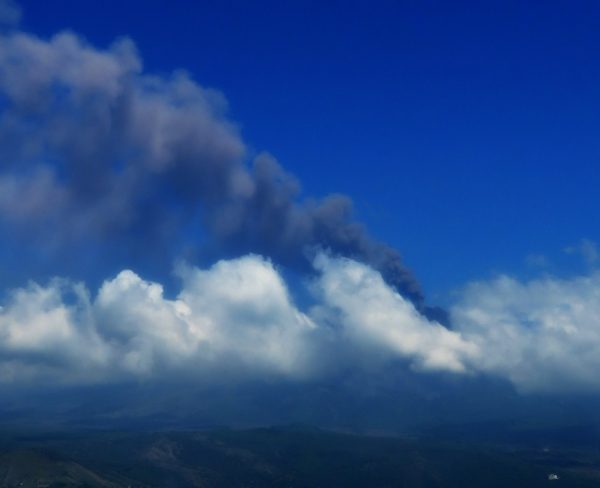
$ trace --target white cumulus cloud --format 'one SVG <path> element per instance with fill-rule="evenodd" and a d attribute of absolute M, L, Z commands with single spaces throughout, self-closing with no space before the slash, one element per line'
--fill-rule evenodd
<path fill-rule="evenodd" d="M 126 270 L 104 282 L 94 297 L 83 285 L 54 279 L 46 287 L 35 284 L 13 291 L 0 312 L 0 373 L 3 381 L 43 378 L 61 382 L 85 382 L 112 381 L 128 378 L 150 379 L 172 374 L 185 375 L 204 381 L 222 381 L 226 379 L 274 376 L 292 379 L 310 377 L 353 364 L 355 359 L 367 361 L 374 354 L 381 354 L 385 362 L 400 360 L 408 362 L 419 369 L 465 372 L 478 347 L 464 341 L 460 335 L 422 317 L 411 303 L 385 284 L 379 273 L 365 265 L 347 259 L 319 256 L 316 263 L 320 274 L 313 289 L 316 305 L 303 312 L 295 305 L 285 281 L 270 261 L 254 254 L 237 259 L 220 261 L 207 269 L 184 266 L 179 271 L 182 284 L 180 292 L 172 299 L 166 297 L 161 284 L 145 280 L 132 271 Z"/>
<path fill-rule="evenodd" d="M 54 280 L 45 287 L 35 284 L 13 291 L 0 313 L 0 380 L 15 381 L 31 378 L 48 377 L 61 382 L 108 381 L 130 376 L 144 378 L 176 373 L 189 374 L 206 379 L 208 375 L 230 374 L 243 377 L 259 374 L 302 375 L 310 369 L 308 339 L 316 325 L 293 305 L 285 283 L 270 262 L 260 257 L 250 255 L 239 259 L 219 262 L 207 270 L 184 268 L 182 290 L 174 300 L 166 298 L 160 284 L 144 280 L 132 271 L 126 270 L 104 283 L 93 300 L 83 284 L 74 284 L 64 280 Z"/>
<path fill-rule="evenodd" d="M 356 344 L 371 347 L 389 356 L 397 356 L 408 359 L 416 368 L 428 370 L 441 370 L 457 372 L 466 372 L 469 361 L 478 355 L 477 346 L 464 340 L 459 333 L 447 329 L 438 323 L 429 321 L 419 313 L 411 302 L 400 295 L 386 284 L 379 273 L 367 266 L 352 260 L 342 258 L 332 259 L 320 254 L 316 261 L 316 266 L 322 273 L 318 286 L 324 304 L 337 312 L 336 322 L 340 324 L 345 334 Z"/>
<path fill-rule="evenodd" d="M 353 368 L 367 368 L 372 372 L 398 361 L 420 371 L 495 375 L 509 380 L 522 392 L 597 391 L 600 387 L 600 272 L 564 280 L 548 277 L 523 283 L 507 276 L 468 285 L 451 310 L 453 330 L 422 316 L 412 303 L 386 284 L 379 272 L 357 261 L 320 254 L 314 262 L 318 274 L 308 285 L 314 301 L 303 309 L 296 304 L 282 275 L 268 259 L 255 255 L 220 261 L 206 269 L 182 265 L 178 271 L 182 287 L 173 298 L 166 296 L 162 284 L 148 281 L 128 269 L 105 281 L 96 293 L 89 292 L 83 284 L 55 278 L 45 286 L 33 283 L 9 293 L 0 311 L 0 382 L 95 383 L 137 378 L 146 381 L 177 376 L 192 381 L 219 383 L 262 378 L 292 381 L 318 377 Z"/>
<path fill-rule="evenodd" d="M 600 273 L 596 272 L 589 275 L 565 279 L 550 277 L 524 282 L 505 276 L 486 282 L 471 283 L 465 290 L 460 300 L 452 309 L 452 319 L 466 339 L 478 345 L 482 353 L 477 364 L 479 369 L 508 378 L 522 391 L 596 391 L 600 388 Z"/>

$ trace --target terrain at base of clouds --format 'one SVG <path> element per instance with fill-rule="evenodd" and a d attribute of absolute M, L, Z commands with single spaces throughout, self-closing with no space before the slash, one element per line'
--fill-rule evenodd
<path fill-rule="evenodd" d="M 301 382 L 335 375 L 348 370 L 360 370 L 373 375 L 384 374 L 394 365 L 405 364 L 421 374 L 490 375 L 509 379 L 520 391 L 541 391 L 598 390 L 598 378 L 593 374 L 598 365 L 600 276 L 596 274 L 567 280 L 547 279 L 523 283 L 507 277 L 469 285 L 452 309 L 453 330 L 424 318 L 410 302 L 385 283 L 378 271 L 356 261 L 319 254 L 314 261 L 316 276 L 303 284 L 311 292 L 312 304 L 300 310 L 281 274 L 269 260 L 255 254 L 218 262 L 208 269 L 180 266 L 181 289 L 174 299 L 165 298 L 162 286 L 127 270 L 104 282 L 96 293 L 91 293 L 83 284 L 57 278 L 44 285 L 34 283 L 11 291 L 0 310 L 0 380 L 13 384 L 99 384 L 134 380 L 159 381 L 171 377 L 198 384 L 253 381 L 264 377 L 276 382 Z"/>

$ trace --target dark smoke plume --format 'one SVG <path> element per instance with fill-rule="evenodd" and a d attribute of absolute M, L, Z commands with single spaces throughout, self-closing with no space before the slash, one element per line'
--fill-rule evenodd
<path fill-rule="evenodd" d="M 4 235 L 26 234 L 26 240 L 49 250 L 77 248 L 72 243 L 92 243 L 89 248 L 102 247 L 102 241 L 128 247 L 136 256 L 144 256 L 150 247 L 163 251 L 173 261 L 175 249 L 180 249 L 192 236 L 203 233 L 204 239 L 237 252 L 259 252 L 289 266 L 309 268 L 309 250 L 319 247 L 363 261 L 381 271 L 387 281 L 420 306 L 423 300 L 419 285 L 394 249 L 371 238 L 362 225 L 353 218 L 350 198 L 336 194 L 320 200 L 301 199 L 299 184 L 268 155 L 259 155 L 248 169 L 245 146 L 234 125 L 225 118 L 226 102 L 218 92 L 200 87 L 184 73 L 176 73 L 167 78 L 145 74 L 134 46 L 126 39 L 105 50 L 97 50 L 70 33 L 62 33 L 47 41 L 19 32 L 0 38 L 0 218 Z"/>

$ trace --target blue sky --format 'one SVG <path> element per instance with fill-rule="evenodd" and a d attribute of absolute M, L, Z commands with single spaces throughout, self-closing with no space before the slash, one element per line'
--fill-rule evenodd
<path fill-rule="evenodd" d="M 58 1 L 50 3 L 23 0 L 23 28 L 47 36 L 67 27 L 103 47 L 124 34 L 135 40 L 149 72 L 166 73 L 182 67 L 202 84 L 220 89 L 229 100 L 231 117 L 240 127 L 245 141 L 256 151 L 268 150 L 300 180 L 306 194 L 346 193 L 354 199 L 357 212 L 375 236 L 398 248 L 431 297 L 445 304 L 449 291 L 469 280 L 502 271 L 520 275 L 531 273 L 525 261 L 529 254 L 545 254 L 556 264 L 554 272 L 567 273 L 581 269 L 577 260 L 563 256 L 563 249 L 584 239 L 600 240 L 600 228 L 593 216 L 598 211 L 599 107 L 600 64 L 598 60 L 600 6 L 592 1 L 568 6 L 561 2 L 367 2 L 189 2 L 185 1 L 103 2 Z"/>
<path fill-rule="evenodd" d="M 172 387 L 192 405 L 196 399 L 182 387 L 227 389 L 242 384 L 259 396 L 288 388 L 315 392 L 314 407 L 321 411 L 320 388 L 347 388 L 367 400 L 372 385 L 383 385 L 393 398 L 421 406 L 442 393 L 478 406 L 481 387 L 496 392 L 483 400 L 482 414 L 497 412 L 496 397 L 530 408 L 529 400 L 551 395 L 574 399 L 581 394 L 598 399 L 600 358 L 600 229 L 597 219 L 598 160 L 600 7 L 594 3 L 529 5 L 524 3 L 294 2 L 22 2 L 0 1 L 0 390 L 43 385 L 50 389 L 89 387 L 135 384 L 155 387 L 157 409 Z"/>

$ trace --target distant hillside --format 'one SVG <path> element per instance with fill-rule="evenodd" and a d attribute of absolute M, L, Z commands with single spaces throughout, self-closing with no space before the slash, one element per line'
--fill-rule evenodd
<path fill-rule="evenodd" d="M 16 449 L 0 452 L 0 487 L 5 488 L 19 487 L 26 488 L 82 487 L 114 487 L 118 485 L 103 478 L 99 475 L 75 462 L 62 459 L 54 453 L 32 449 Z"/>
<path fill-rule="evenodd" d="M 258 488 L 365 487 L 371 488 L 398 487 L 413 488 L 478 487 L 548 487 L 550 473 L 558 474 L 557 486 L 592 487 L 600 484 L 600 455 L 596 449 L 563 451 L 548 447 L 539 449 L 500 447 L 342 434 L 301 427 L 242 430 L 221 430 L 202 432 L 125 433 L 121 432 L 64 433 L 49 435 L 0 435 L 0 487 L 12 488 L 105 487 L 254 487 Z"/>

